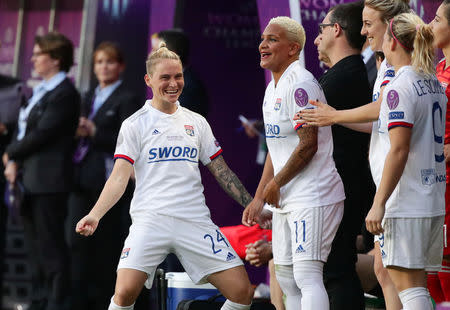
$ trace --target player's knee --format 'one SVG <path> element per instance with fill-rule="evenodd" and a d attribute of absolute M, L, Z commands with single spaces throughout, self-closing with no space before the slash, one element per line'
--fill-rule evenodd
<path fill-rule="evenodd" d="M 296 296 L 301 295 L 301 292 L 298 287 L 295 281 L 293 273 L 293 266 L 291 265 L 275 265 L 275 272 L 277 280 L 284 294 L 288 296 Z"/>
<path fill-rule="evenodd" d="M 114 298 L 114 303 L 118 305 L 118 306 L 125 307 L 132 305 L 133 305 L 137 297 L 133 290 L 131 288 L 123 286 L 118 286 L 120 287 L 116 287 Z"/>
<path fill-rule="evenodd" d="M 240 281 L 234 285 L 233 284 L 234 288 L 230 293 L 228 299 L 235 303 L 244 304 L 246 305 L 251 303 L 254 293 L 254 289 L 248 281 Z"/>
<path fill-rule="evenodd" d="M 302 289 L 313 286 L 323 286 L 323 267 L 324 263 L 320 261 L 301 261 L 294 264 L 293 272 L 295 281 L 298 287 Z"/>

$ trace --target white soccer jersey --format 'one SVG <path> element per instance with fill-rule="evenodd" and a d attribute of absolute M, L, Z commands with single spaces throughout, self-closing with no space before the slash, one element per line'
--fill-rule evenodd
<path fill-rule="evenodd" d="M 373 122 L 370 142 L 369 155 L 369 160 L 370 164 L 371 172 L 373 179 L 380 179 L 383 170 L 384 162 L 384 158 L 377 157 L 377 149 L 379 148 L 380 138 L 379 136 L 382 131 L 380 127 L 380 120 L 376 120 L 378 121 Z M 394 68 L 387 63 L 386 59 L 384 59 L 380 66 L 377 74 L 377 78 L 374 85 L 373 94 L 373 101 L 375 101 L 379 98 L 382 86 L 385 86 L 394 78 L 395 74 Z"/>
<path fill-rule="evenodd" d="M 205 165 L 220 154 L 222 150 L 214 137 L 210 127 L 206 120 L 200 115 L 180 106 L 177 101 L 177 111 L 172 114 L 166 114 L 152 107 L 149 99 L 143 107 L 123 122 L 118 138 L 115 154 L 115 158 L 123 158 L 134 164 L 136 186 L 130 208 L 130 214 L 134 223 L 146 222 L 153 213 L 188 219 L 198 219 L 211 216 L 209 210 L 206 206 L 198 163 L 200 161 Z"/>
<path fill-rule="evenodd" d="M 282 169 L 298 144 L 299 140 L 296 130 L 302 130 L 300 126 L 292 119 L 297 111 L 314 107 L 308 103 L 308 99 L 318 99 L 326 104 L 326 99 L 320 86 L 311 73 L 302 67 L 298 61 L 294 61 L 285 71 L 275 87 L 273 79 L 266 89 L 263 106 L 263 111 L 266 139 L 273 165 L 275 175 Z M 302 170 L 287 184 L 280 189 L 281 198 L 280 202 L 281 212 L 286 212 L 298 208 L 307 208 L 334 204 L 345 199 L 344 189 L 339 175 L 338 175 L 332 155 L 334 146 L 330 126 L 318 128 L 318 148 L 317 152 L 307 166 Z"/>
<path fill-rule="evenodd" d="M 431 217 L 443 215 L 445 211 L 445 159 L 443 153 L 443 143 L 445 126 L 446 104 L 447 100 L 443 89 L 435 76 L 426 78 L 416 73 L 411 66 L 404 66 L 397 73 L 395 77 L 385 88 L 380 111 L 380 142 L 375 152 L 384 162 L 390 149 L 389 130 L 398 126 L 412 128 L 412 133 L 408 158 L 402 175 L 395 189 L 386 204 L 385 218 L 406 217 L 410 218 L 419 217 Z M 375 182 L 378 188 L 382 177 L 377 176 Z"/>

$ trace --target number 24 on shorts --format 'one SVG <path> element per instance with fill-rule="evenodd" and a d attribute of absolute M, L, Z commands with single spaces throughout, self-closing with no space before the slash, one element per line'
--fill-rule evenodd
<path fill-rule="evenodd" d="M 213 237 L 209 234 L 205 234 L 204 236 L 204 240 L 205 239 L 209 238 L 211 242 L 211 246 L 213 254 L 216 254 L 222 251 L 221 249 L 216 250 L 215 247 L 215 242 Z M 221 233 L 217 230 L 216 231 L 217 235 L 216 237 L 217 243 L 223 242 L 228 248 L 229 246 L 226 240 Z"/>

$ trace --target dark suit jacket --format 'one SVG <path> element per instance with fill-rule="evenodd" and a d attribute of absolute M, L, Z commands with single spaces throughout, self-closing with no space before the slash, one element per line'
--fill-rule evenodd
<path fill-rule="evenodd" d="M 27 192 L 35 194 L 67 192 L 70 190 L 73 177 L 73 168 L 72 159 L 74 147 L 74 136 L 78 123 L 80 108 L 80 96 L 70 80 L 67 78 L 54 89 L 46 93 L 29 113 L 25 135 L 21 141 L 15 140 L 5 149 L 11 159 L 15 160 L 22 165 L 23 183 Z"/>
<path fill-rule="evenodd" d="M 96 128 L 96 132 L 94 137 L 90 138 L 88 152 L 83 160 L 76 168 L 76 183 L 84 189 L 95 190 L 101 190 L 106 180 L 107 162 L 113 160 L 113 155 L 115 150 L 117 137 L 123 121 L 140 108 L 140 104 L 137 96 L 127 90 L 122 83 L 108 98 L 100 108 L 92 120 L 95 124 Z M 91 89 L 86 95 L 83 100 L 82 107 L 82 116 L 88 117 L 92 106 L 95 89 Z"/>

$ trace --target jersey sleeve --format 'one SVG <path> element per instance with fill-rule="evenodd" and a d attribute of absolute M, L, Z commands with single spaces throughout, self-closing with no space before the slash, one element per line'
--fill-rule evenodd
<path fill-rule="evenodd" d="M 301 124 L 297 124 L 293 119 L 296 113 L 302 110 L 307 109 L 311 109 L 316 108 L 308 102 L 311 100 L 319 100 L 325 103 L 325 99 L 322 91 L 318 83 L 311 81 L 304 82 L 293 85 L 289 91 L 287 101 L 288 116 L 294 129 L 297 130 L 304 126 Z"/>
<path fill-rule="evenodd" d="M 115 150 L 114 159 L 120 158 L 124 159 L 128 161 L 132 164 L 138 159 L 140 152 L 140 139 L 137 131 L 134 127 L 130 122 L 125 121 L 122 124 L 118 137 Z"/>
<path fill-rule="evenodd" d="M 382 82 L 380 86 L 380 88 L 386 86 L 395 76 L 395 71 L 393 67 L 390 67 L 386 66 L 386 70 L 385 70 Z"/>
<path fill-rule="evenodd" d="M 414 126 L 415 118 L 415 104 L 411 100 L 411 92 L 404 88 L 396 85 L 386 88 L 384 97 L 382 103 L 382 112 L 387 113 L 386 117 L 387 121 L 387 126 L 388 130 L 397 127 L 404 127 L 411 128 Z"/>
<path fill-rule="evenodd" d="M 200 127 L 201 129 L 201 133 L 199 138 L 200 144 L 200 153 L 199 158 L 201 162 L 205 165 L 209 164 L 212 160 L 222 154 L 222 149 L 219 143 L 215 138 L 213 134 L 212 130 L 206 119 L 202 118 Z"/>

